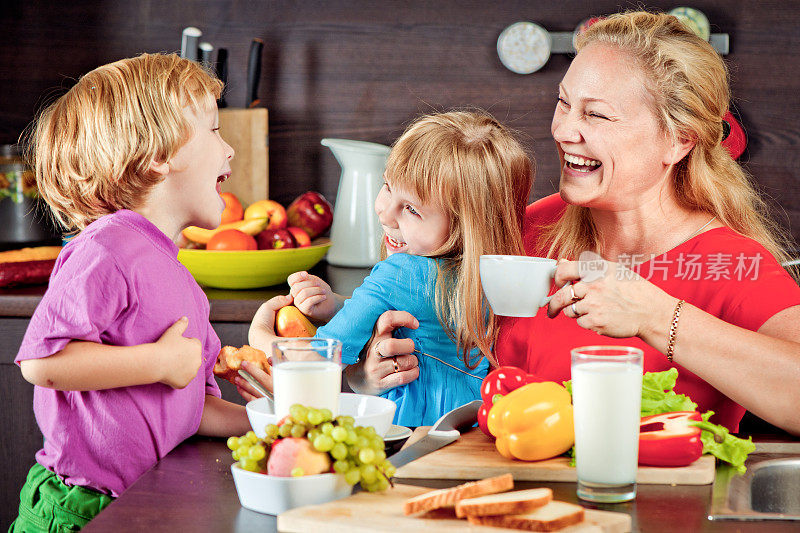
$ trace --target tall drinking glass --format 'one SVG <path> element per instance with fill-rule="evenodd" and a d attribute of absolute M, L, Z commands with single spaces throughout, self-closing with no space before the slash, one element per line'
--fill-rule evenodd
<path fill-rule="evenodd" d="M 330 410 L 334 417 L 338 415 L 342 368 L 341 363 L 342 344 L 340 340 L 316 338 L 285 338 L 272 342 L 272 369 L 275 405 L 275 413 L 279 419 L 287 415 L 291 406 L 295 404 L 322 409 L 326 408 Z"/>
<path fill-rule="evenodd" d="M 636 483 L 642 378 L 642 351 L 636 348 L 620 346 L 588 346 L 573 349 L 571 353 L 571 373 L 574 413 L 576 463 L 578 483 L 577 494 L 579 498 L 590 501 L 611 503 L 632 500 L 636 494 Z"/>

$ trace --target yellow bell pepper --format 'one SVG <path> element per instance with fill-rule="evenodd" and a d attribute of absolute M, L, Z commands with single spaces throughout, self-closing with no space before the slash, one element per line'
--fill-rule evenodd
<path fill-rule="evenodd" d="M 497 400 L 489 411 L 487 421 L 488 429 L 496 438 L 496 448 L 505 458 L 531 461 L 542 460 L 560 455 L 570 449 L 574 443 L 573 409 L 570 395 L 564 387 L 554 382 L 528 383 Z"/>

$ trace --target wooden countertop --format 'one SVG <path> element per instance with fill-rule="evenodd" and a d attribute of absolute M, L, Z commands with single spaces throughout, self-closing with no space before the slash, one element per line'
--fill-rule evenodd
<path fill-rule="evenodd" d="M 180 445 L 137 481 L 115 502 L 89 523 L 84 530 L 88 533 L 106 531 L 128 532 L 219 531 L 249 533 L 256 531 L 276 531 L 276 518 L 247 510 L 240 506 L 230 471 L 232 460 L 224 440 L 194 437 Z M 747 522 L 709 521 L 707 517 L 712 491 L 712 485 L 696 486 L 639 485 L 636 500 L 621 504 L 591 505 L 577 500 L 574 483 L 517 482 L 518 489 L 545 485 L 553 490 L 555 499 L 581 504 L 587 507 L 629 513 L 633 521 L 633 531 L 684 532 L 776 532 L 797 531 L 797 522 Z M 437 488 L 455 485 L 460 481 L 446 480 L 399 480 L 404 483 Z"/>
<path fill-rule="evenodd" d="M 288 293 L 288 285 L 284 283 L 271 287 L 249 290 L 230 290 L 203 288 L 210 301 L 210 321 L 215 322 L 249 322 L 262 302 L 275 296 Z M 46 285 L 0 289 L 0 317 L 19 317 L 30 318 L 46 290 Z M 322 261 L 310 271 L 326 280 L 337 293 L 349 296 L 369 273 L 370 269 L 333 267 Z"/>

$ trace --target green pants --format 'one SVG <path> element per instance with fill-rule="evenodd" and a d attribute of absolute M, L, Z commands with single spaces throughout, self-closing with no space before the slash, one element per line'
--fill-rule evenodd
<path fill-rule="evenodd" d="M 113 501 L 112 497 L 84 487 L 66 485 L 53 473 L 37 463 L 30 470 L 20 495 L 19 515 L 9 528 L 9 533 L 31 533 L 36 532 L 57 533 L 78 531 Z"/>

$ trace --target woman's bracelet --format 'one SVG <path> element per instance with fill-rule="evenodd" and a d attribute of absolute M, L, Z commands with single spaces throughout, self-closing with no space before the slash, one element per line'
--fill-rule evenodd
<path fill-rule="evenodd" d="M 675 308 L 669 331 L 667 351 L 666 355 L 669 362 L 673 362 L 674 349 L 676 338 L 676 332 L 682 306 L 685 302 L 684 300 L 679 300 Z"/>

